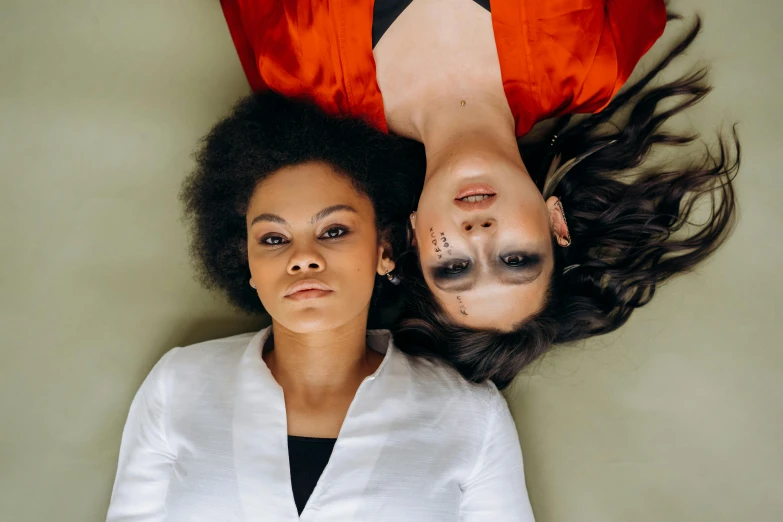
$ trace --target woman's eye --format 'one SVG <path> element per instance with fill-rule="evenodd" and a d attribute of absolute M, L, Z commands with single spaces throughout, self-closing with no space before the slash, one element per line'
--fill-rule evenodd
<path fill-rule="evenodd" d="M 466 261 L 456 261 L 448 263 L 444 266 L 446 273 L 451 274 L 455 274 L 460 273 L 467 269 L 469 263 Z"/>
<path fill-rule="evenodd" d="M 523 266 L 528 263 L 529 258 L 516 254 L 512 254 L 510 255 L 502 256 L 501 258 L 503 262 L 507 265 L 511 267 L 518 267 Z"/>
<path fill-rule="evenodd" d="M 340 237 L 347 234 L 348 230 L 343 227 L 333 227 L 326 230 L 320 237 L 322 239 L 332 239 Z"/>
<path fill-rule="evenodd" d="M 287 242 L 285 238 L 281 236 L 277 235 L 269 235 L 271 236 L 266 236 L 261 239 L 260 243 L 265 245 L 274 246 L 283 244 Z"/>

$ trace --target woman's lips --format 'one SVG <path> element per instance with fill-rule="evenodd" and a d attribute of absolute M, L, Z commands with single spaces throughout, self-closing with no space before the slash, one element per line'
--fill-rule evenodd
<path fill-rule="evenodd" d="M 315 279 L 309 279 L 296 282 L 289 287 L 284 296 L 286 298 L 298 301 L 316 299 L 328 295 L 334 291 L 327 285 Z"/>
<path fill-rule="evenodd" d="M 303 301 L 316 299 L 327 296 L 329 294 L 333 291 L 328 291 L 316 289 L 312 290 L 302 290 L 286 296 L 286 298 L 296 301 Z"/>
<path fill-rule="evenodd" d="M 476 211 L 485 210 L 491 207 L 495 203 L 497 198 L 494 194 L 490 196 L 485 198 L 480 201 L 467 201 L 456 199 L 454 201 L 455 205 L 460 209 L 464 211 Z"/>
<path fill-rule="evenodd" d="M 455 197 L 454 200 L 460 200 L 470 196 L 489 195 L 493 196 L 497 194 L 495 190 L 491 185 L 485 184 L 472 184 L 462 188 Z"/>
<path fill-rule="evenodd" d="M 496 200 L 496 191 L 491 185 L 485 184 L 472 184 L 462 188 L 454 198 L 454 202 L 457 207 L 464 211 L 475 211 L 484 210 L 492 206 Z"/>

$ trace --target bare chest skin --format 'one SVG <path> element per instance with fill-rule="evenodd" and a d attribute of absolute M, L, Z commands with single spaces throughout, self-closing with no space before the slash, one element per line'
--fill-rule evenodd
<path fill-rule="evenodd" d="M 369 366 L 366 370 L 367 375 L 359 375 L 354 382 L 347 384 L 343 387 L 319 394 L 315 397 L 297 393 L 283 385 L 287 421 L 288 435 L 319 438 L 337 438 L 350 406 L 363 379 L 373 373 L 380 365 L 384 356 L 370 349 Z"/>
<path fill-rule="evenodd" d="M 394 22 L 375 47 L 376 77 L 383 96 L 386 118 L 391 131 L 416 139 L 415 132 L 409 122 L 416 112 L 422 110 L 422 99 L 431 104 L 459 104 L 463 101 L 469 103 L 474 93 L 488 90 L 503 96 L 502 80 L 490 13 L 472 0 L 414 0 Z"/>
<path fill-rule="evenodd" d="M 340 397 L 333 397 L 318 406 L 310 405 L 295 397 L 286 396 L 285 401 L 287 418 L 288 434 L 298 436 L 320 438 L 337 438 L 353 397 L 350 393 Z"/>

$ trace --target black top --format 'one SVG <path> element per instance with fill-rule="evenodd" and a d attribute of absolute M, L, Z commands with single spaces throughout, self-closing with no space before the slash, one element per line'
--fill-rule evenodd
<path fill-rule="evenodd" d="M 374 7 L 372 27 L 372 44 L 374 48 L 383 35 L 413 0 L 375 0 Z M 490 11 L 490 0 L 473 0 L 488 11 Z"/>
<path fill-rule="evenodd" d="M 336 439 L 326 438 L 315 438 L 294 436 L 288 435 L 288 448 L 292 487 L 295 503 L 299 514 L 301 514 L 319 479 L 332 453 Z"/>
<path fill-rule="evenodd" d="M 337 439 L 302 437 L 288 435 L 288 443 L 289 461 L 293 495 L 298 512 L 300 516 L 304 508 L 328 462 Z M 388 29 L 413 0 L 375 0 L 372 28 L 372 34 L 373 48 Z M 490 8 L 490 0 L 473 0 L 489 12 Z"/>

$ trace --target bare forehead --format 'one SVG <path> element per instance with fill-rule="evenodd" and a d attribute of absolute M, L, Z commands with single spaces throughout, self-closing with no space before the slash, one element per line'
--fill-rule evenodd
<path fill-rule="evenodd" d="M 547 289 L 548 278 L 542 276 L 541 282 L 537 281 L 529 285 L 511 285 L 495 284 L 478 286 L 470 291 L 451 293 L 436 290 L 435 295 L 444 309 L 454 321 L 467 327 L 478 328 L 499 328 L 503 330 L 509 330 L 516 324 L 535 314 L 543 307 Z"/>

